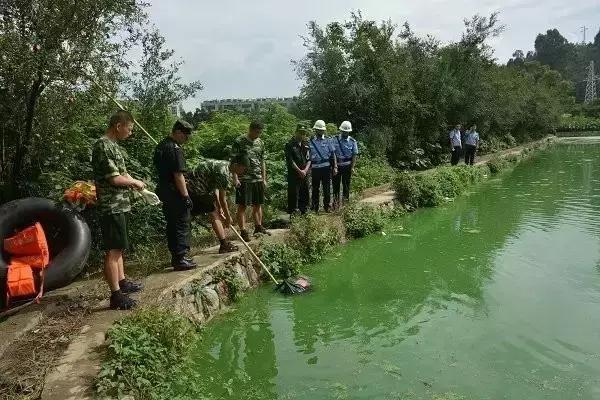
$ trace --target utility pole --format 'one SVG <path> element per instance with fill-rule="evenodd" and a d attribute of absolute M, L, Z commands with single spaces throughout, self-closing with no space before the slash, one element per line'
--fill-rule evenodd
<path fill-rule="evenodd" d="M 596 80 L 599 78 L 595 74 L 594 65 L 594 61 L 591 61 L 588 70 L 588 74 L 586 82 L 586 88 L 584 104 L 588 104 L 594 101 L 597 95 L 596 90 Z"/>

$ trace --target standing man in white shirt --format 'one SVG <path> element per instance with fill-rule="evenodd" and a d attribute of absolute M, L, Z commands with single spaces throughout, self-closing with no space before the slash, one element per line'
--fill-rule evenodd
<path fill-rule="evenodd" d="M 451 152 L 451 165 L 457 165 L 460 159 L 462 149 L 461 134 L 460 130 L 461 128 L 461 124 L 457 124 L 453 130 L 449 132 L 449 137 L 452 154 Z"/>
<path fill-rule="evenodd" d="M 465 138 L 465 165 L 473 165 L 476 152 L 479 142 L 479 135 L 476 130 L 478 126 L 474 125 L 469 129 Z"/>

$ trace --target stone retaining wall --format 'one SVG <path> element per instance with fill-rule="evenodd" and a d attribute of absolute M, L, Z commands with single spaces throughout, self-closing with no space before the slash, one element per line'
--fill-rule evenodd
<path fill-rule="evenodd" d="M 179 283 L 164 290 L 158 299 L 160 303 L 176 312 L 189 318 L 196 323 L 203 324 L 209 321 L 216 315 L 226 310 L 234 301 L 234 291 L 246 291 L 259 285 L 261 281 L 261 270 L 247 251 L 235 254 L 202 271 L 199 275 Z M 259 248 L 260 243 L 252 245 Z"/>

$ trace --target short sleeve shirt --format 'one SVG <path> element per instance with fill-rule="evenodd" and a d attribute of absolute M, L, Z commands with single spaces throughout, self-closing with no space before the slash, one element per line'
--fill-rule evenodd
<path fill-rule="evenodd" d="M 332 143 L 330 138 L 326 137 L 320 138 L 314 137 L 310 139 L 310 153 L 312 164 L 312 168 L 319 168 L 326 167 L 330 166 L 330 161 L 334 154 L 335 154 L 335 150 Z"/>
<path fill-rule="evenodd" d="M 242 135 L 235 140 L 232 146 L 230 159 L 231 163 L 244 165 L 246 169 L 245 173 L 240 178 L 241 181 L 248 182 L 258 182 L 262 181 L 262 168 L 264 160 L 264 144 L 260 138 L 253 140 L 249 139 L 246 135 Z"/>
<path fill-rule="evenodd" d="M 338 159 L 338 163 L 342 163 L 339 165 L 344 165 L 343 163 L 349 164 L 353 156 L 356 156 L 358 153 L 358 146 L 356 140 L 350 136 L 347 136 L 345 139 L 341 134 L 332 138 L 332 142 L 334 147 L 336 156 Z"/>
<path fill-rule="evenodd" d="M 171 137 L 167 137 L 157 145 L 154 154 L 153 162 L 158 175 L 158 187 L 164 189 L 171 189 L 175 190 L 174 174 L 179 172 L 183 173 L 186 172 L 186 164 L 181 146 L 174 141 Z"/>
<path fill-rule="evenodd" d="M 119 145 L 114 141 L 104 136 L 94 143 L 92 151 L 92 164 L 97 196 L 97 209 L 102 214 L 113 214 L 127 212 L 131 211 L 131 205 L 130 190 L 125 187 L 113 186 L 108 179 L 127 174 L 125 161 Z"/>
<path fill-rule="evenodd" d="M 449 135 L 450 140 L 453 147 L 461 147 L 461 135 L 460 131 L 455 129 L 456 130 L 452 130 Z"/>
<path fill-rule="evenodd" d="M 479 134 L 476 132 L 469 132 L 466 137 L 466 144 L 470 145 L 475 146 L 479 140 Z"/>
<path fill-rule="evenodd" d="M 186 175 L 188 191 L 194 195 L 204 195 L 213 193 L 216 189 L 223 190 L 228 190 L 232 185 L 229 169 L 229 163 L 226 161 L 210 159 L 201 159 L 197 167 Z"/>

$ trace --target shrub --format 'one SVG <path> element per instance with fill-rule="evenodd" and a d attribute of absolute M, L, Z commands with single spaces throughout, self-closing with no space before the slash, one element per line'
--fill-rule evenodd
<path fill-rule="evenodd" d="M 130 395 L 137 399 L 152 399 L 163 398 L 161 394 L 168 390 L 173 378 L 182 367 L 183 362 L 188 356 L 196 337 L 196 327 L 185 318 L 161 309 L 143 309 L 115 323 L 107 333 L 109 343 L 105 359 L 96 382 L 96 390 L 102 396 L 120 398 L 126 395 Z"/>
<path fill-rule="evenodd" d="M 302 265 L 302 256 L 298 250 L 284 243 L 265 243 L 262 249 L 262 260 L 274 275 L 284 278 L 288 278 L 298 274 Z"/>
<path fill-rule="evenodd" d="M 441 167 L 431 172 L 431 175 L 438 181 L 441 194 L 446 197 L 452 198 L 462 193 L 465 189 L 465 184 L 459 171 L 464 167 Z"/>
<path fill-rule="evenodd" d="M 352 191 L 358 193 L 372 187 L 385 184 L 393 180 L 394 174 L 394 170 L 384 158 L 376 158 L 361 156 L 359 161 L 357 163 L 355 173 L 352 178 Z"/>
<path fill-rule="evenodd" d="M 351 203 L 344 209 L 343 218 L 346 233 L 349 237 L 356 238 L 361 238 L 382 230 L 384 226 L 384 220 L 380 209 L 373 206 L 359 203 Z"/>
<path fill-rule="evenodd" d="M 420 196 L 418 204 L 425 207 L 434 207 L 439 205 L 444 202 L 444 198 L 441 191 L 440 184 L 437 178 L 433 174 L 425 173 L 417 176 L 417 182 L 419 186 Z"/>
<path fill-rule="evenodd" d="M 496 174 L 500 172 L 507 167 L 507 163 L 506 159 L 499 157 L 494 157 L 487 162 L 487 165 L 491 174 Z"/>
<path fill-rule="evenodd" d="M 394 188 L 396 195 L 397 200 L 402 204 L 414 207 L 419 207 L 419 200 L 421 196 L 420 189 L 419 185 L 414 175 L 408 172 L 404 171 L 397 175 L 394 181 Z"/>
<path fill-rule="evenodd" d="M 303 260 L 309 263 L 319 262 L 323 257 L 332 247 L 340 242 L 343 236 L 341 229 L 334 225 L 334 220 L 326 216 L 319 216 L 312 214 L 307 215 L 294 218 L 291 224 L 288 240 L 288 244 L 299 252 Z"/>

